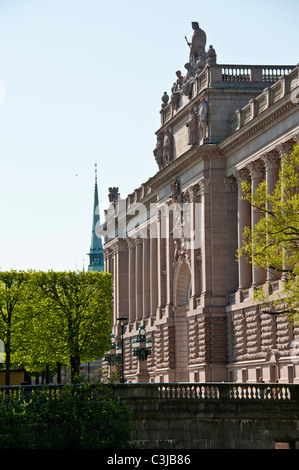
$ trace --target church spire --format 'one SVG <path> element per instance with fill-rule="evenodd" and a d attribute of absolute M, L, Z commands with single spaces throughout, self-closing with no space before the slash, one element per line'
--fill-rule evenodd
<path fill-rule="evenodd" d="M 97 165 L 95 162 L 95 177 L 94 200 L 93 217 L 91 243 L 89 256 L 90 260 L 88 268 L 88 271 L 104 271 L 104 265 L 103 246 L 101 237 L 98 237 L 96 233 L 96 227 L 100 222 L 99 199 L 98 195 L 97 172 Z"/>

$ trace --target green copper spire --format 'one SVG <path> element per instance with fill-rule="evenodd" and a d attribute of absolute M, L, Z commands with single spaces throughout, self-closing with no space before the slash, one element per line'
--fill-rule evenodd
<path fill-rule="evenodd" d="M 91 243 L 89 256 L 90 262 L 88 267 L 88 271 L 104 271 L 104 265 L 103 246 L 101 237 L 98 237 L 96 233 L 96 227 L 100 222 L 99 199 L 98 195 L 97 172 L 97 164 L 95 164 L 95 179 L 94 200 L 93 217 Z"/>

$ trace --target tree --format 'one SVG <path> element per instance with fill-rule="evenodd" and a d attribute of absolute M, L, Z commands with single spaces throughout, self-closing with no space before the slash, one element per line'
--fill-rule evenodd
<path fill-rule="evenodd" d="M 68 363 L 71 368 L 71 379 L 73 383 L 78 380 L 80 363 L 86 361 L 91 361 L 103 357 L 104 353 L 108 348 L 110 343 L 111 316 L 112 310 L 112 276 L 105 272 L 59 272 L 50 271 L 33 273 L 32 281 L 44 305 L 46 313 L 43 317 L 49 322 L 50 327 L 45 329 L 50 338 L 54 338 L 57 347 L 60 351 L 61 358 L 69 358 Z"/>
<path fill-rule="evenodd" d="M 244 256 L 257 267 L 270 270 L 275 274 L 276 278 L 284 280 L 284 291 L 281 297 L 273 300 L 267 295 L 259 293 L 258 297 L 271 307 L 269 311 L 273 313 L 276 307 L 276 313 L 287 314 L 292 321 L 298 321 L 299 293 L 299 178 L 299 145 L 295 145 L 292 154 L 283 156 L 278 180 L 273 194 L 269 194 L 266 183 L 262 182 L 258 187 L 255 193 L 251 194 L 250 183 L 242 182 L 244 198 L 248 200 L 253 207 L 260 211 L 262 215 L 257 224 L 252 227 L 246 227 L 243 233 L 243 245 L 238 251 L 238 256 Z"/>
<path fill-rule="evenodd" d="M 3 340 L 5 348 L 5 365 L 6 369 L 5 384 L 10 386 L 10 379 L 11 359 L 13 348 L 13 342 L 14 334 L 18 327 L 19 318 L 21 313 L 23 304 L 27 293 L 26 288 L 28 277 L 27 272 L 11 270 L 12 271 L 0 272 L 0 339 Z"/>

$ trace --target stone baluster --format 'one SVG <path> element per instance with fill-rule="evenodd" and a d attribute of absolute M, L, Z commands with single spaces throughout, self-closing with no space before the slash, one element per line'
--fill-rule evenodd
<path fill-rule="evenodd" d="M 259 161 L 254 161 L 256 162 L 249 163 L 248 166 L 251 176 L 251 196 L 255 193 L 259 185 L 264 179 L 264 167 L 263 162 Z M 252 262 L 252 287 L 260 286 L 265 283 L 266 278 L 266 274 L 264 270 L 255 266 L 254 262 Z M 253 232 L 255 226 L 258 222 L 262 215 L 258 208 L 251 206 L 251 227 Z"/>

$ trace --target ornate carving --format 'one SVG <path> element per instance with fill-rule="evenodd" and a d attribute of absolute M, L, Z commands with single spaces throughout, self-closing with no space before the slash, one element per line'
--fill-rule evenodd
<path fill-rule="evenodd" d="M 169 96 L 168 96 L 167 92 L 164 92 L 164 93 L 161 99 L 162 99 L 162 109 L 164 109 L 167 105 L 169 100 Z"/>
<path fill-rule="evenodd" d="M 238 186 L 236 178 L 233 176 L 229 176 L 231 177 L 224 177 L 224 181 L 225 189 L 226 192 L 237 192 L 238 188 Z"/>
<path fill-rule="evenodd" d="M 119 191 L 118 193 L 119 188 L 117 187 L 111 187 L 107 190 L 109 191 L 108 196 L 110 204 L 116 209 L 117 204 L 119 197 Z"/>
<path fill-rule="evenodd" d="M 168 130 L 167 129 L 164 135 L 163 146 L 163 166 L 165 166 L 169 164 L 172 160 L 172 135 L 170 131 Z"/>
<path fill-rule="evenodd" d="M 211 44 L 207 53 L 207 64 L 211 65 L 215 65 L 217 62 L 217 56 L 215 50 Z"/>
<path fill-rule="evenodd" d="M 171 90 L 172 92 L 171 101 L 173 109 L 177 110 L 179 108 L 180 96 L 182 89 L 183 82 L 184 78 L 181 74 L 181 71 L 176 71 L 177 79 L 173 86 Z"/>
<path fill-rule="evenodd" d="M 263 162 L 259 161 L 252 161 L 254 162 L 250 162 L 247 166 L 251 174 L 251 177 L 254 178 L 263 177 L 264 173 L 264 166 Z"/>
<path fill-rule="evenodd" d="M 199 127 L 199 137 L 200 141 L 208 137 L 208 105 L 207 101 L 203 98 L 201 98 L 200 102 L 199 113 L 198 111 Z"/>
<path fill-rule="evenodd" d="M 192 94 L 194 79 L 196 75 L 196 71 L 194 67 L 189 63 L 187 63 L 186 62 L 185 67 L 187 71 L 187 75 L 184 77 L 183 84 L 182 86 L 184 95 L 191 99 L 192 95 Z"/>
<path fill-rule="evenodd" d="M 204 177 L 200 179 L 198 183 L 199 185 L 199 193 L 198 191 L 199 196 L 204 196 L 202 195 L 206 194 L 210 192 L 210 182 L 211 184 L 210 178 L 204 178 Z"/>
<path fill-rule="evenodd" d="M 189 119 L 187 123 L 186 122 L 186 126 L 188 129 L 188 145 L 196 145 L 197 143 L 197 114 L 192 107 L 189 112 Z"/>
<path fill-rule="evenodd" d="M 265 153 L 261 156 L 261 160 L 265 165 L 266 170 L 274 170 L 278 169 L 280 164 L 280 160 L 276 153 Z"/>
<path fill-rule="evenodd" d="M 290 154 L 293 150 L 293 144 L 290 142 L 285 142 L 283 143 L 279 143 L 276 147 L 276 149 L 280 154 L 282 156 L 286 154 Z"/>
<path fill-rule="evenodd" d="M 160 171 L 163 167 L 163 140 L 161 136 L 158 136 L 157 139 L 157 143 L 155 148 L 153 152 L 154 155 Z"/>
<path fill-rule="evenodd" d="M 199 60 L 206 60 L 207 56 L 206 51 L 205 53 L 206 39 L 206 34 L 199 26 L 198 22 L 192 22 L 191 24 L 194 31 L 192 38 L 191 43 L 187 42 L 190 48 L 189 64 L 190 63 L 195 68 L 198 61 Z"/>

